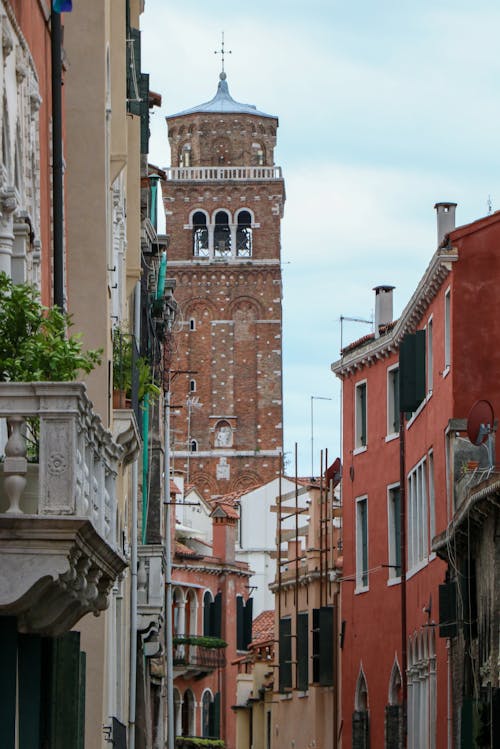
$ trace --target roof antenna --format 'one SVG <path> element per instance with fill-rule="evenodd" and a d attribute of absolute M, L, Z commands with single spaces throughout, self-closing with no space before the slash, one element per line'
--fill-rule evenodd
<path fill-rule="evenodd" d="M 492 211 L 492 204 L 491 195 L 488 195 L 487 204 L 488 211 L 488 215 L 491 215 Z"/>
<path fill-rule="evenodd" d="M 224 69 L 224 58 L 225 54 L 232 54 L 232 51 L 230 50 L 225 51 L 224 40 L 224 31 L 222 31 L 221 34 L 222 37 L 221 48 L 220 50 L 215 50 L 213 54 L 221 54 L 221 72 L 220 76 L 221 80 L 225 80 L 226 76 Z"/>

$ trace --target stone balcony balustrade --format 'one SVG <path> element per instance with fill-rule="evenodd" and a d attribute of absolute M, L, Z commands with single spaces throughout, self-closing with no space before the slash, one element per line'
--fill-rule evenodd
<path fill-rule="evenodd" d="M 68 630 L 86 613 L 98 614 L 107 607 L 110 588 L 127 563 L 118 547 L 116 526 L 117 506 L 115 491 L 117 474 L 125 449 L 115 442 L 92 409 L 83 383 L 29 383 L 0 383 L 0 433 L 5 436 L 0 442 L 0 599 L 0 615 L 18 616 L 19 631 L 49 635 L 58 635 Z M 29 424 L 37 437 L 35 446 L 26 439 Z"/>
<path fill-rule="evenodd" d="M 201 166 L 197 167 L 170 167 L 165 170 L 168 181 L 257 181 L 282 180 L 282 172 L 281 167 L 275 166 L 227 166 L 223 167 L 207 166 Z"/>

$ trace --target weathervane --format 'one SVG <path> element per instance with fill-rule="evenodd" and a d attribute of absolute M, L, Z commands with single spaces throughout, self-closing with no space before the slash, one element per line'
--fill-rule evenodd
<path fill-rule="evenodd" d="M 225 54 L 231 54 L 232 52 L 231 50 L 225 51 L 224 40 L 224 33 L 222 30 L 221 35 L 222 37 L 221 48 L 220 50 L 216 50 L 215 49 L 214 54 L 221 54 L 222 67 L 222 71 L 220 72 L 224 73 L 224 58 Z"/>

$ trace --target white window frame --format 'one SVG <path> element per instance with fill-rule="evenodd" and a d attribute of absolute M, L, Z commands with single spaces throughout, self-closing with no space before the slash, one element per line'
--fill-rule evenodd
<path fill-rule="evenodd" d="M 357 454 L 366 450 L 368 445 L 367 432 L 368 434 L 368 411 L 367 396 L 368 396 L 367 379 L 355 383 L 355 418 L 354 449 L 354 454 Z M 361 438 L 362 418 L 362 414 L 360 411 L 361 402 L 360 393 L 363 388 L 365 393 L 364 416 L 364 428 L 365 426 L 364 443 Z"/>
<path fill-rule="evenodd" d="M 394 506 L 393 495 L 394 489 L 400 489 L 400 483 L 396 482 L 387 486 L 387 519 L 388 541 L 388 585 L 398 584 L 401 580 L 401 573 L 398 574 L 394 565 L 396 561 L 397 550 L 396 543 L 396 516 Z M 400 511 L 401 509 L 401 491 L 400 493 Z M 401 526 L 400 531 L 401 534 Z"/>
<path fill-rule="evenodd" d="M 427 349 L 426 353 L 427 357 L 426 366 L 426 381 L 427 397 L 431 397 L 433 390 L 433 320 L 433 316 L 431 315 L 428 320 L 426 328 L 426 345 Z"/>
<path fill-rule="evenodd" d="M 428 563 L 429 546 L 428 497 L 427 456 L 424 456 L 412 469 L 407 476 L 407 493 L 406 497 L 407 513 L 407 560 L 408 578 Z"/>
<path fill-rule="evenodd" d="M 429 507 L 428 511 L 429 523 L 429 551 L 430 549 L 429 559 L 435 558 L 436 554 L 431 551 L 432 545 L 432 540 L 436 533 L 436 522 L 435 483 L 435 473 L 434 452 L 431 448 L 428 452 L 428 497 Z"/>
<path fill-rule="evenodd" d="M 368 496 L 364 495 L 356 498 L 356 580 L 355 593 L 361 593 L 369 590 L 369 547 L 368 502 Z M 366 570 L 363 561 L 363 537 L 366 533 Z M 364 529 L 361 522 L 363 515 L 362 505 L 365 507 L 365 525 Z"/>
<path fill-rule="evenodd" d="M 395 398 L 394 395 L 395 386 L 394 379 L 394 372 L 399 370 L 399 364 L 395 364 L 387 368 L 387 430 L 386 441 L 389 441 L 397 437 L 399 433 L 399 427 L 395 429 L 392 427 L 399 424 L 399 414 L 394 413 Z"/>
<path fill-rule="evenodd" d="M 443 378 L 447 375 L 451 367 L 451 288 L 450 287 L 445 291 L 444 300 L 444 363 Z"/>

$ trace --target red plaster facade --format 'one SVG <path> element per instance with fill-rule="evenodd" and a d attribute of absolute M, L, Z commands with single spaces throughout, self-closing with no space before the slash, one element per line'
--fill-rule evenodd
<path fill-rule="evenodd" d="M 230 100 L 233 111 L 204 111 L 202 107 L 167 118 L 172 166 L 162 187 L 169 239 L 169 275 L 177 280 L 176 295 L 180 313 L 172 370 L 180 373 L 173 380 L 172 403 L 179 407 L 172 412 L 173 454 L 176 470 L 183 470 L 187 479 L 208 499 L 272 479 L 279 471 L 282 442 L 282 335 L 280 229 L 285 194 L 280 169 L 274 166 L 273 152 L 276 141 L 277 119 Z M 221 76 L 218 93 L 226 82 Z"/>
<path fill-rule="evenodd" d="M 466 437 L 466 418 L 473 403 L 480 398 L 490 400 L 497 414 L 500 407 L 500 389 L 497 375 L 500 364 L 498 347 L 494 345 L 498 314 L 500 216 L 499 212 L 451 232 L 438 249 L 408 306 L 397 323 L 382 328 L 380 337 L 371 336 L 344 349 L 342 358 L 331 367 L 343 382 L 343 528 L 344 576 L 341 588 L 341 618 L 345 623 L 342 658 L 342 746 L 365 746 L 363 734 L 369 732 L 370 747 L 399 746 L 390 742 L 390 733 L 397 729 L 397 705 L 401 706 L 402 628 L 401 580 L 396 569 L 394 491 L 400 480 L 400 445 L 391 414 L 391 368 L 398 367 L 399 343 L 405 334 L 426 329 L 427 396 L 411 419 L 405 421 L 405 475 L 407 531 L 406 632 L 408 675 L 408 746 L 438 748 L 459 744 L 457 720 L 452 728 L 451 705 L 460 686 L 455 680 L 447 660 L 447 639 L 439 637 L 439 585 L 445 581 L 446 565 L 432 552 L 432 539 L 445 530 L 454 513 L 463 458 L 476 450 L 483 461 L 486 450 L 473 447 Z M 366 386 L 366 444 L 360 444 L 359 390 Z M 367 557 L 363 559 L 363 527 L 366 531 Z"/>

